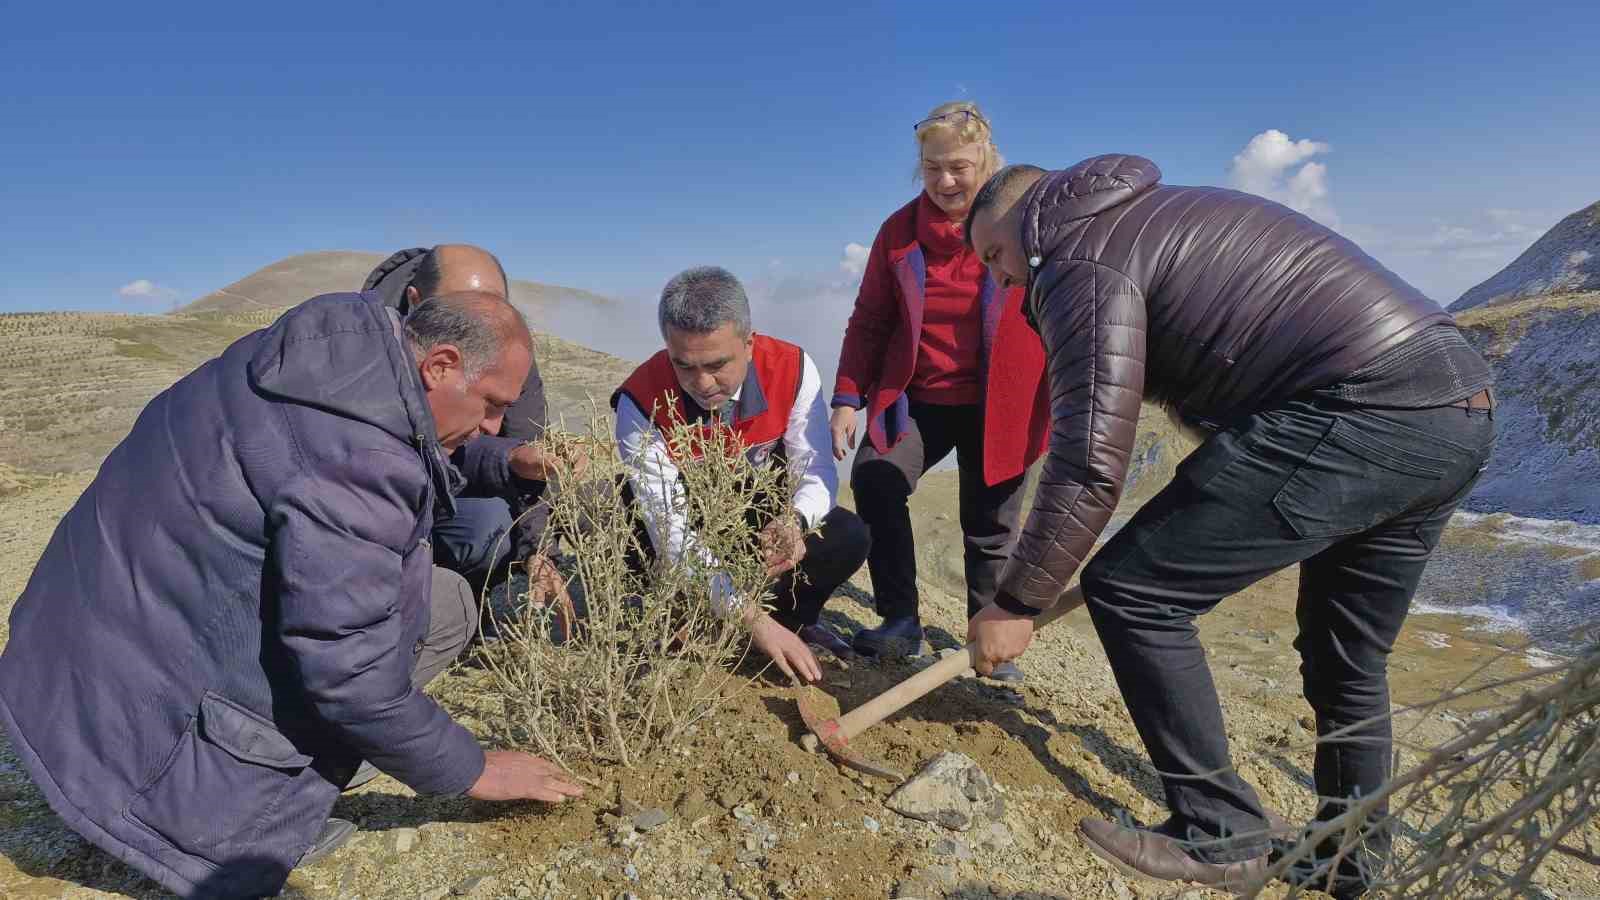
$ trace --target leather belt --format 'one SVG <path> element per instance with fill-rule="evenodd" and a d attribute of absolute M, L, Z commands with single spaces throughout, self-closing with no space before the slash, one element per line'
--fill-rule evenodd
<path fill-rule="evenodd" d="M 1449 404 L 1453 407 L 1468 409 L 1492 409 L 1496 406 L 1492 389 L 1486 388 L 1468 398 Z"/>

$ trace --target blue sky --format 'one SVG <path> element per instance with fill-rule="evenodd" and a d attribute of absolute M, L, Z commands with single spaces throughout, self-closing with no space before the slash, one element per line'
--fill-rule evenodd
<path fill-rule="evenodd" d="M 537 4 L 322 4 L 312 5 L 10 4 L 0 46 L 0 237 L 8 252 L 0 309 L 163 309 L 194 298 L 284 256 L 318 248 L 375 250 L 464 239 L 499 251 L 512 274 L 646 302 L 673 272 L 692 264 L 722 263 L 750 281 L 775 332 L 790 326 L 835 343 L 855 287 L 846 245 L 869 243 L 883 217 L 914 195 L 911 125 L 938 101 L 964 96 L 985 106 L 1007 158 L 1060 168 L 1099 152 L 1136 152 L 1158 161 L 1169 183 L 1243 185 L 1297 203 L 1343 230 L 1391 267 L 1443 302 L 1504 265 L 1557 218 L 1600 198 L 1600 72 L 1592 61 L 1600 4 L 1063 4 Z"/>

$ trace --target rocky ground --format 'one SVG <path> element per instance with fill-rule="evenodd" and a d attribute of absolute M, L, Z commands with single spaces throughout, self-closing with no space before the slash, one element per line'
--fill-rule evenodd
<path fill-rule="evenodd" d="M 1214 895 L 1201 889 L 1129 880 L 1087 852 L 1073 830 L 1081 817 L 1125 814 L 1148 824 L 1164 817 L 1161 789 L 1134 733 L 1092 630 L 1080 611 L 1042 634 L 1022 663 L 1030 678 L 1018 689 L 967 676 L 944 687 L 857 739 L 862 751 L 911 774 L 946 752 L 962 754 L 984 773 L 967 801 L 893 797 L 895 784 L 853 773 L 803 749 L 795 689 L 757 677 L 688 739 L 634 770 L 583 771 L 592 785 L 585 799 L 562 806 L 498 806 L 461 799 L 421 799 L 386 776 L 341 799 L 335 814 L 358 822 L 361 832 L 328 860 L 293 873 L 284 898 L 602 897 L 987 898 L 1199 898 Z M 1226 602 L 1202 623 L 1238 764 L 1272 807 L 1292 819 L 1310 814 L 1311 731 L 1292 644 L 1295 572 L 1277 575 Z M 0 740 L 0 897 L 165 897 L 164 892 L 62 827 Z M 1397 707 L 1428 700 L 1477 672 L 1478 679 L 1526 671 L 1530 663 L 1515 633 L 1476 631 L 1460 616 L 1417 615 L 1400 638 L 1392 664 Z M 6 449 L 0 470 L 0 617 L 7 615 L 56 522 L 93 475 L 88 470 L 46 475 Z M 952 477 L 928 478 L 915 499 L 927 615 L 935 648 L 957 647 L 964 633 L 963 604 L 954 591 L 960 568 Z M 490 735 L 494 704 L 486 673 L 470 657 L 436 682 L 432 691 L 472 729 Z M 849 709 L 909 674 L 914 666 L 830 661 L 822 703 Z M 1401 712 L 1397 730 L 1413 748 L 1436 745 L 1483 706 L 1514 698 L 1504 689 L 1426 716 Z M 1539 897 L 1600 897 L 1600 872 L 1571 859 L 1553 857 L 1539 875 Z M 828 606 L 827 621 L 844 632 L 876 622 L 862 575 Z M 590 392 L 578 376 L 611 377 L 598 360 L 579 355 L 546 368 L 573 398 Z M 1456 546 L 1494 552 L 1493 527 L 1453 531 Z M 1584 840 L 1600 846 L 1600 830 L 1591 822 Z M 1415 764 L 1420 751 L 1406 748 L 1400 765 Z M 906 815 L 931 808 L 935 822 Z"/>

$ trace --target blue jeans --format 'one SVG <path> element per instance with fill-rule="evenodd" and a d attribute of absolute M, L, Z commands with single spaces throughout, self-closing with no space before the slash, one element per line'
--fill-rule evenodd
<path fill-rule="evenodd" d="M 457 514 L 453 517 L 436 521 L 433 528 L 434 558 L 436 565 L 456 572 L 466 579 L 476 595 L 504 578 L 512 541 L 507 534 L 512 524 L 510 509 L 505 500 L 497 498 L 457 498 L 455 502 Z"/>
<path fill-rule="evenodd" d="M 1214 436 L 1181 464 L 1171 484 L 1136 513 L 1085 568 L 1081 578 L 1087 605 L 1130 714 L 1163 783 L 1173 818 L 1163 832 L 1225 839 L 1195 853 L 1215 863 L 1247 859 L 1266 851 L 1266 821 L 1258 796 L 1232 767 L 1219 701 L 1194 620 L 1230 595 L 1289 565 L 1301 564 L 1297 614 L 1304 693 L 1314 712 L 1319 738 L 1351 725 L 1354 731 L 1317 744 L 1314 776 L 1324 818 L 1338 814 L 1341 800 L 1375 792 L 1388 778 L 1391 753 L 1387 659 L 1430 555 L 1455 507 L 1466 497 L 1488 459 L 1494 431 L 1491 412 L 1453 407 L 1413 410 L 1362 408 L 1316 400 L 1295 400 Z"/>

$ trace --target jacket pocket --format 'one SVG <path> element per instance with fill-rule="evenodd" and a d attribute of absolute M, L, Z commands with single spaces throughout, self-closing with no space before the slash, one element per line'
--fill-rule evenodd
<path fill-rule="evenodd" d="M 192 718 L 166 765 L 134 798 L 126 812 L 128 819 L 187 853 L 219 864 L 236 855 L 237 846 L 249 842 L 272 814 L 286 788 L 312 762 L 269 721 L 214 693 L 206 692 L 197 717 Z"/>
<path fill-rule="evenodd" d="M 1299 537 L 1306 539 L 1338 537 L 1363 532 L 1402 513 L 1419 502 L 1450 469 L 1451 462 L 1394 445 L 1365 432 L 1341 418 L 1336 418 L 1328 431 L 1273 498 L 1274 506 Z"/>

